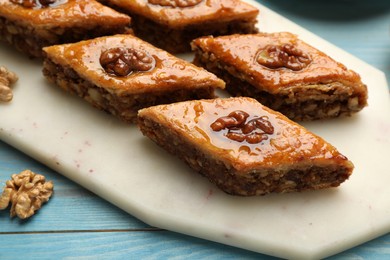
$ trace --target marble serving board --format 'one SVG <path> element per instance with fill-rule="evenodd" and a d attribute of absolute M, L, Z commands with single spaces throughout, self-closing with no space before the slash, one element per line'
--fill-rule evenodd
<path fill-rule="evenodd" d="M 280 194 L 246 198 L 227 195 L 175 158 L 163 151 L 141 134 L 135 126 L 125 124 L 113 117 L 95 109 L 77 97 L 69 95 L 45 81 L 42 75 L 40 62 L 26 58 L 5 44 L 0 44 L 0 62 L 19 75 L 20 79 L 14 88 L 13 102 L 0 104 L 0 139 L 45 164 L 150 225 L 262 253 L 285 258 L 322 258 L 342 251 L 386 233 L 390 231 L 390 170 L 387 163 L 390 157 L 390 102 L 386 80 L 384 74 L 253 1 L 248 1 L 260 8 L 259 22 L 262 31 L 288 31 L 296 33 L 303 39 L 360 73 L 369 90 L 369 106 L 354 117 L 308 123 L 304 125 L 334 145 L 354 163 L 356 168 L 352 177 L 339 188 L 312 192 Z"/>

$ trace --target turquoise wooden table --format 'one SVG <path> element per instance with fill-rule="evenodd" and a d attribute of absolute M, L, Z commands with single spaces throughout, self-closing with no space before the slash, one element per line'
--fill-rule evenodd
<path fill-rule="evenodd" d="M 33 217 L 24 221 L 9 218 L 9 211 L 0 211 L 0 259 L 95 259 L 178 258 L 194 259 L 205 258 L 230 259 L 234 258 L 247 259 L 272 259 L 272 257 L 232 247 L 163 230 L 149 226 L 131 216 L 57 173 L 6 144 L 0 141 L 0 186 L 2 186 L 12 173 L 17 173 L 25 169 L 29 169 L 44 175 L 55 183 L 55 194 L 47 204 Z M 386 73 L 388 82 L 390 78 L 390 1 L 352 1 L 262 0 L 259 2 L 309 30 Z M 331 257 L 331 259 L 390 259 L 390 233 L 374 240 Z"/>

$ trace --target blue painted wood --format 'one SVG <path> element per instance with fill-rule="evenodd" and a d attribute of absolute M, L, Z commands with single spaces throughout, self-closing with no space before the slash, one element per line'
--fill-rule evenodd
<path fill-rule="evenodd" d="M 101 259 L 133 259 L 137 257 L 139 259 L 165 259 L 169 258 L 190 259 L 255 259 L 272 260 L 276 258 L 200 239 L 182 235 L 166 231 L 139 231 L 135 232 L 127 231 L 122 232 L 94 232 L 46 233 L 35 233 L 19 235 L 9 234 L 1 235 L 0 252 L 0 259 Z M 364 259 L 389 259 L 389 239 L 384 236 L 378 239 L 335 256 L 328 258 L 330 260 L 349 259 L 347 260 Z"/>
<path fill-rule="evenodd" d="M 91 259 L 176 258 L 197 259 L 201 258 L 218 259 L 274 259 L 271 257 L 167 231 L 161 231 L 147 225 L 48 168 L 0 141 L 0 186 L 2 186 L 12 173 L 17 173 L 25 169 L 31 169 L 46 176 L 55 183 L 55 195 L 34 217 L 27 221 L 8 218 L 8 211 L 0 211 L 0 259 L 62 259 L 66 258 Z M 308 0 L 260 0 L 261 3 L 370 64 L 385 72 L 390 80 L 390 1 L 386 0 L 365 1 L 353 0 L 312 1 Z M 364 244 L 341 253 L 328 259 L 390 259 L 390 233 Z"/>
<path fill-rule="evenodd" d="M 258 258 L 271 260 L 275 258 L 204 240 L 186 236 L 179 235 L 171 232 L 163 231 L 157 231 L 153 232 L 107 232 L 85 233 L 43 234 L 28 234 L 21 236 L 17 236 L 21 239 L 16 242 L 14 235 L 3 235 L 0 245 L 0 259 L 99 259 L 166 259 L 170 258 L 189 259 L 260 259 Z M 47 242 L 51 245 L 50 250 L 47 250 Z"/>

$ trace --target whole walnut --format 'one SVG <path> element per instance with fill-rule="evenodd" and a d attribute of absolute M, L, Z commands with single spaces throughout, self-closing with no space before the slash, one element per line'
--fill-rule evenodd
<path fill-rule="evenodd" d="M 12 217 L 17 216 L 22 219 L 25 219 L 31 216 L 38 210 L 41 208 L 42 204 L 48 201 L 53 192 L 53 185 L 52 181 L 46 182 L 44 175 L 36 174 L 29 170 L 26 170 L 20 173 L 12 175 L 12 179 L 7 181 L 6 185 L 0 198 L 0 210 L 6 209 L 11 202 L 10 216 Z"/>
<path fill-rule="evenodd" d="M 10 71 L 5 67 L 4 66 L 0 66 L 0 102 L 8 102 L 12 100 L 13 96 L 12 90 L 11 87 L 18 79 L 17 75 L 14 73 Z"/>

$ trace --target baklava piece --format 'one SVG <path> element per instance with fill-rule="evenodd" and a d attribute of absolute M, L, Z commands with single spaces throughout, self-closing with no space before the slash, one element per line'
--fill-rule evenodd
<path fill-rule="evenodd" d="M 120 33 L 130 33 L 131 31 L 129 27 L 131 20 L 128 15 L 122 14 L 93 0 L 0 0 L 0 38 L 14 46 L 19 50 L 27 54 L 31 57 L 42 57 L 42 47 L 58 44 L 74 42 L 95 37 Z"/>
<path fill-rule="evenodd" d="M 178 58 L 141 40 L 134 36 L 128 34 L 102 37 L 70 44 L 57 45 L 44 48 L 44 64 L 43 73 L 49 80 L 68 92 L 78 95 L 96 107 L 112 114 L 127 122 L 135 122 L 138 110 L 149 106 L 193 99 L 205 99 L 215 97 L 214 92 L 215 88 L 224 88 L 225 83 L 214 75 L 205 70 Z"/>
<path fill-rule="evenodd" d="M 254 99 L 245 97 L 235 97 L 226 99 L 201 100 L 181 102 L 173 104 L 156 106 L 139 110 L 138 123 L 143 134 L 171 153 L 177 156 L 228 194 L 245 196 L 262 195 L 270 193 L 281 193 L 329 188 L 338 186 L 350 176 L 354 167 L 350 161 L 336 150 L 333 146 L 283 115 L 264 106 Z"/>
<path fill-rule="evenodd" d="M 251 5 L 239 0 L 135 0 L 131 1 L 125 0 L 101 0 L 121 12 L 129 14 L 132 18 L 132 26 L 136 35 L 141 38 L 151 43 L 172 53 L 179 53 L 186 52 L 191 50 L 190 45 L 191 40 L 206 35 L 226 35 L 236 33 L 253 33 L 257 32 L 256 24 L 257 22 L 258 9 Z"/>
<path fill-rule="evenodd" d="M 255 98 L 263 104 L 282 113 L 293 120 L 311 120 L 349 115 L 359 111 L 367 105 L 367 86 L 363 84 L 359 75 L 315 48 L 298 39 L 296 35 L 285 32 L 281 33 L 262 33 L 250 35 L 236 35 L 216 37 L 203 37 L 192 41 L 192 47 L 195 52 L 194 64 L 204 67 L 226 81 L 226 88 L 232 96 L 246 96 Z"/>

